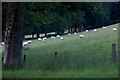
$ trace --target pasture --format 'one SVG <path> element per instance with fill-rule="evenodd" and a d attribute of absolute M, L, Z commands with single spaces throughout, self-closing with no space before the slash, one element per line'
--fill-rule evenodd
<path fill-rule="evenodd" d="M 118 24 L 114 24 L 114 25 L 107 26 L 107 28 L 106 29 L 100 28 L 99 27 L 95 33 L 93 30 L 91 30 L 87 32 L 83 31 L 76 34 L 71 34 L 70 36 L 66 35 L 62 35 L 62 37 L 65 39 L 61 40 L 60 38 L 53 39 L 49 38 L 44 42 L 36 40 L 32 40 L 32 43 L 28 45 L 28 50 L 24 50 L 23 48 L 23 56 L 25 53 L 26 57 L 26 60 L 22 69 L 16 70 L 3 70 L 2 75 L 3 73 L 3 78 L 114 78 L 118 77 L 118 64 L 111 62 L 112 52 L 112 44 L 115 43 L 117 47 L 117 52 L 118 50 L 118 31 L 113 31 L 113 28 L 117 28 L 118 30 Z M 84 35 L 84 38 L 80 38 L 80 35 Z M 55 51 L 57 52 L 57 56 L 54 55 Z"/>

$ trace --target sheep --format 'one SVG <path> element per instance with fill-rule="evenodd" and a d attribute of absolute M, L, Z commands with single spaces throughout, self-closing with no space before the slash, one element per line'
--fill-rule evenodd
<path fill-rule="evenodd" d="M 105 29 L 107 28 L 103 26 L 103 29 Z"/>
<path fill-rule="evenodd" d="M 30 40 L 26 42 L 29 44 L 33 42 Z"/>
<path fill-rule="evenodd" d="M 84 38 L 84 35 L 80 35 L 80 38 Z"/>
<path fill-rule="evenodd" d="M 62 36 L 58 35 L 55 37 L 59 38 Z"/>
<path fill-rule="evenodd" d="M 72 34 L 68 33 L 69 36 Z"/>
<path fill-rule="evenodd" d="M 56 37 L 51 37 L 51 39 L 56 39 Z"/>
<path fill-rule="evenodd" d="M 23 44 L 23 48 L 26 49 L 28 49 L 28 42 L 24 42 Z"/>
<path fill-rule="evenodd" d="M 61 40 L 63 40 L 63 37 L 61 37 Z"/>
<path fill-rule="evenodd" d="M 23 46 L 27 46 L 28 44 L 28 42 L 24 42 L 23 45 Z"/>
<path fill-rule="evenodd" d="M 113 28 L 113 31 L 117 31 L 117 29 L 115 28 Z"/>
<path fill-rule="evenodd" d="M 42 41 L 42 39 L 40 38 L 38 38 L 38 41 Z"/>
<path fill-rule="evenodd" d="M 88 32 L 88 30 L 85 31 Z"/>
<path fill-rule="evenodd" d="M 44 36 L 43 40 L 47 40 L 46 36 L 45 38 Z"/>
<path fill-rule="evenodd" d="M 77 34 L 75 31 L 74 34 Z"/>
<path fill-rule="evenodd" d="M 2 47 L 4 44 L 4 42 L 2 42 Z"/>
<path fill-rule="evenodd" d="M 98 29 L 94 29 L 94 32 L 98 31 L 96 30 Z"/>

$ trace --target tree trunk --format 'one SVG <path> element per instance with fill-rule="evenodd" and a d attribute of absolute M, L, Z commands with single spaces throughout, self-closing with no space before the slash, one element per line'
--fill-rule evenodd
<path fill-rule="evenodd" d="M 68 33 L 70 33 L 70 24 L 68 28 Z"/>
<path fill-rule="evenodd" d="M 68 33 L 70 33 L 70 29 L 68 27 Z"/>
<path fill-rule="evenodd" d="M 81 32 L 81 26 L 79 26 L 78 31 Z"/>
<path fill-rule="evenodd" d="M 32 38 L 34 38 L 34 33 L 32 33 Z"/>
<path fill-rule="evenodd" d="M 4 42 L 5 35 L 3 33 L 2 36 L 2 42 Z"/>
<path fill-rule="evenodd" d="M 47 34 L 45 31 L 45 36 L 46 38 Z"/>
<path fill-rule="evenodd" d="M 58 30 L 57 34 L 59 35 L 60 33 Z"/>
<path fill-rule="evenodd" d="M 37 33 L 37 38 L 39 38 L 39 33 Z"/>
<path fill-rule="evenodd" d="M 81 31 L 81 23 L 77 24 L 79 25 L 78 30 L 80 33 Z"/>
<path fill-rule="evenodd" d="M 75 28 L 74 32 L 77 32 L 77 28 L 75 24 Z"/>
<path fill-rule="evenodd" d="M 72 32 L 72 25 L 71 27 L 71 34 Z"/>
<path fill-rule="evenodd" d="M 22 47 L 23 31 L 24 19 L 24 15 L 25 11 L 24 13 L 24 8 L 21 9 L 20 7 L 22 3 L 10 2 L 8 4 L 8 10 L 7 21 L 6 25 L 5 40 L 5 51 L 4 58 L 4 62 L 5 66 L 7 64 L 20 64 L 22 61 Z M 16 8 L 16 6 L 18 6 L 19 4 L 19 8 Z"/>
<path fill-rule="evenodd" d="M 24 33 L 22 38 L 24 39 L 22 40 L 25 40 L 25 36 Z"/>

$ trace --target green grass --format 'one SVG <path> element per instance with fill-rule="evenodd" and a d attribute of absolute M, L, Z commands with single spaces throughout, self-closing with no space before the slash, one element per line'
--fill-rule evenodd
<path fill-rule="evenodd" d="M 108 26 L 106 30 L 99 28 L 97 32 L 95 32 L 92 30 L 88 32 L 81 32 L 76 34 L 73 34 L 70 36 L 65 35 L 63 36 L 64 40 L 60 40 L 60 38 L 54 39 L 56 40 L 52 40 L 49 38 L 46 42 L 36 41 L 38 40 L 33 40 L 32 45 L 31 43 L 28 47 L 30 48 L 27 50 L 23 50 L 23 55 L 24 53 L 27 57 L 24 67 L 24 68 L 17 70 L 3 70 L 3 77 L 6 78 L 22 78 L 20 77 L 27 78 L 113 78 L 118 77 L 118 69 L 117 64 L 111 62 L 112 49 L 112 45 L 114 42 L 117 46 L 117 51 L 118 49 L 118 43 L 117 45 L 118 39 L 118 31 L 114 32 L 112 29 L 115 27 L 118 28 L 118 24 L 116 24 L 114 25 Z M 55 58 L 54 53 L 56 50 L 58 54 L 57 58 Z M 79 35 L 82 34 L 86 37 L 84 38 L 79 38 Z"/>

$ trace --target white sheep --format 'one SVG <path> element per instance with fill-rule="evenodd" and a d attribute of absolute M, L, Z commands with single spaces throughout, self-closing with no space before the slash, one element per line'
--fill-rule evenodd
<path fill-rule="evenodd" d="M 117 31 L 117 29 L 115 28 L 113 28 L 113 31 Z"/>
<path fill-rule="evenodd" d="M 55 37 L 59 38 L 62 36 L 58 35 Z"/>
<path fill-rule="evenodd" d="M 57 38 L 52 36 L 51 39 L 55 39 Z"/>
<path fill-rule="evenodd" d="M 84 38 L 84 35 L 80 35 L 80 38 Z"/>
<path fill-rule="evenodd" d="M 96 30 L 98 29 L 94 29 L 94 32 L 98 31 Z"/>
<path fill-rule="evenodd" d="M 69 36 L 72 34 L 68 33 Z"/>
<path fill-rule="evenodd" d="M 26 49 L 28 49 L 28 42 L 24 42 L 23 44 L 23 48 Z"/>
<path fill-rule="evenodd" d="M 47 40 L 46 36 L 45 38 L 44 36 L 43 40 Z"/>
<path fill-rule="evenodd" d="M 33 42 L 30 40 L 26 42 L 28 43 L 28 44 Z"/>
<path fill-rule="evenodd" d="M 107 28 L 103 26 L 103 29 L 105 29 Z"/>
<path fill-rule="evenodd" d="M 77 34 L 75 31 L 74 34 Z"/>
<path fill-rule="evenodd" d="M 42 41 L 42 39 L 40 38 L 38 38 L 38 41 Z"/>
<path fill-rule="evenodd" d="M 61 40 L 63 40 L 63 37 L 61 37 Z"/>
<path fill-rule="evenodd" d="M 24 42 L 23 45 L 23 46 L 27 46 L 28 44 L 28 42 Z"/>
<path fill-rule="evenodd" d="M 2 46 L 6 43 L 2 42 L 2 44 L 1 42 Z"/>
<path fill-rule="evenodd" d="M 85 31 L 88 32 L 88 30 Z"/>

